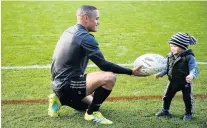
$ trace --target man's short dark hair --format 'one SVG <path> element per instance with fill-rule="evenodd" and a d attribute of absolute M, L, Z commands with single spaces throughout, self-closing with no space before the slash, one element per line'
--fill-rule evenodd
<path fill-rule="evenodd" d="M 76 15 L 79 16 L 87 15 L 87 16 L 91 17 L 92 16 L 92 12 L 95 10 L 96 10 L 98 9 L 94 6 L 88 5 L 82 5 L 77 11 Z"/>

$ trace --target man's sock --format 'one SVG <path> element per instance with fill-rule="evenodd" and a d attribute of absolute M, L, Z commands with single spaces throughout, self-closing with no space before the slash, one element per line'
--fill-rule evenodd
<path fill-rule="evenodd" d="M 92 114 L 94 111 L 98 111 L 100 107 L 100 106 L 110 94 L 111 92 L 111 90 L 108 90 L 102 87 L 100 87 L 96 89 L 94 93 L 94 97 L 92 102 L 91 105 L 90 104 L 87 112 L 88 114 Z"/>

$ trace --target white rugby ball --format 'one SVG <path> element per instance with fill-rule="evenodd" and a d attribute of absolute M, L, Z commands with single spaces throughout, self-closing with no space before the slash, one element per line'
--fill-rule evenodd
<path fill-rule="evenodd" d="M 166 65 L 166 59 L 162 56 L 158 54 L 146 54 L 139 56 L 134 62 L 134 67 L 141 65 L 143 66 L 140 69 L 141 72 L 146 75 L 152 75 L 157 73 L 161 71 L 162 71 L 162 70 Z"/>

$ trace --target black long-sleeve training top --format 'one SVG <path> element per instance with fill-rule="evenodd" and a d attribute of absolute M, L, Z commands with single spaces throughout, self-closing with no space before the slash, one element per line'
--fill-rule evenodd
<path fill-rule="evenodd" d="M 56 47 L 54 51 L 51 69 L 52 77 L 52 86 L 54 90 L 58 90 L 65 85 L 66 85 L 68 80 L 73 77 L 83 75 L 87 66 L 88 62 L 89 59 L 95 63 L 101 70 L 106 71 L 110 71 L 114 73 L 121 74 L 126 74 L 130 75 L 132 74 L 132 70 L 127 68 L 125 68 L 113 63 L 106 60 L 105 59 L 99 48 L 98 43 L 92 34 L 89 33 L 82 25 L 78 24 L 71 27 L 64 31 L 57 43 Z"/>

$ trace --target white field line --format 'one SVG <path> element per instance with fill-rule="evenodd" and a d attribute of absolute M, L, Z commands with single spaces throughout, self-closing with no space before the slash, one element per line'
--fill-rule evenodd
<path fill-rule="evenodd" d="M 50 65 L 34 65 L 30 66 L 2 66 L 1 69 L 4 70 L 19 69 L 48 69 L 52 66 Z M 117 65 L 124 66 L 132 66 L 135 64 L 119 64 Z M 89 68 L 97 67 L 95 64 L 91 64 L 86 67 L 90 67 Z M 197 62 L 197 64 L 206 65 L 207 63 L 207 62 Z"/>

